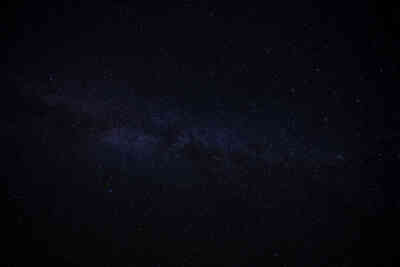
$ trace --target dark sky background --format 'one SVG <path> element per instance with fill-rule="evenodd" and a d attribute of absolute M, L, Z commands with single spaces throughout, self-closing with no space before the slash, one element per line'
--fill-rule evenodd
<path fill-rule="evenodd" d="M 1 65 L 5 80 L 2 87 L 1 110 L 3 123 L 4 171 L 8 188 L 7 231 L 11 236 L 6 240 L 7 264 L 23 265 L 24 257 L 30 257 L 31 263 L 46 260 L 56 265 L 77 266 L 234 266 L 256 266 L 258 261 L 275 266 L 358 266 L 364 261 L 372 266 L 393 266 L 391 255 L 394 249 L 386 248 L 395 222 L 389 219 L 398 209 L 395 168 L 399 161 L 400 115 L 396 95 L 399 85 L 399 6 L 386 6 L 370 1 L 285 1 L 259 5 L 241 3 L 197 1 L 156 1 L 143 4 L 120 1 L 91 4 L 78 1 L 21 1 L 2 5 L 2 45 L 7 54 Z M 150 163 L 165 155 L 191 131 L 203 128 L 218 135 L 227 128 L 238 136 L 222 138 L 224 143 L 236 142 L 246 161 L 241 163 L 248 172 L 243 177 L 236 172 L 223 171 L 224 183 L 217 182 L 219 175 L 205 175 L 197 168 L 204 163 L 206 170 L 213 164 L 199 156 L 219 141 L 212 136 L 199 151 L 184 153 L 181 161 L 167 161 L 167 169 L 151 171 Z M 265 137 L 272 148 L 263 159 L 244 150 Z M 153 115 L 175 128 L 171 138 L 156 123 Z M 133 145 L 132 137 L 158 141 L 157 145 Z M 261 171 L 257 164 L 274 170 L 272 175 Z M 150 156 L 137 161 L 138 154 Z M 183 182 L 177 176 L 191 177 Z M 318 181 L 311 177 L 319 171 Z"/>

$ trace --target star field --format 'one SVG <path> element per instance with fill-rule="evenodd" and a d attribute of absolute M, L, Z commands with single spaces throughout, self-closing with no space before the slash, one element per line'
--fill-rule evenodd
<path fill-rule="evenodd" d="M 384 224 L 398 206 L 397 192 L 388 170 L 395 170 L 399 157 L 397 104 L 392 92 L 399 84 L 397 54 L 388 51 L 398 44 L 393 20 L 383 18 L 384 11 L 369 3 L 328 4 L 283 2 L 258 6 L 183 1 L 179 4 L 159 3 L 141 5 L 123 1 L 93 5 L 73 1 L 48 5 L 24 3 L 11 10 L 5 43 L 9 58 L 5 66 L 7 92 L 2 103 L 4 152 L 10 162 L 6 167 L 11 230 L 15 237 L 10 239 L 8 265 L 24 264 L 12 257 L 25 249 L 38 261 L 45 257 L 56 264 L 92 266 L 257 266 L 257 262 L 269 266 L 357 266 L 365 260 L 376 265 L 384 258 L 390 263 L 391 249 L 375 248 L 384 238 L 372 232 L 376 227 L 389 234 L 391 223 Z M 363 244 L 373 253 L 361 253 Z"/>

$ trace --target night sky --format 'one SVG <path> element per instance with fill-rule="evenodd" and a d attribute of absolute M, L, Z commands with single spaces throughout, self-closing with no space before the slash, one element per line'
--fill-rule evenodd
<path fill-rule="evenodd" d="M 60 266 L 395 266 L 392 257 L 396 248 L 388 246 L 392 238 L 396 240 L 394 215 L 399 207 L 396 170 L 400 159 L 400 115 L 396 95 L 399 88 L 400 15 L 398 6 L 384 6 L 371 1 L 279 1 L 257 5 L 224 1 L 213 3 L 205 1 L 157 1 L 140 4 L 128 1 L 117 1 L 92 4 L 79 1 L 22 1 L 2 6 L 2 46 L 8 55 L 1 65 L 4 78 L 1 98 L 3 183 L 8 189 L 7 209 L 3 216 L 7 223 L 4 232 L 5 257 L 0 260 L 7 266 L 48 263 Z"/>

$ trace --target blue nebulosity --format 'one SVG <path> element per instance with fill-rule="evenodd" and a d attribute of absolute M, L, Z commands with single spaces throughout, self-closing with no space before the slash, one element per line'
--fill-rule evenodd
<path fill-rule="evenodd" d="M 79 117 L 87 116 L 92 122 L 92 127 L 100 129 L 94 130 L 80 126 L 82 135 L 87 135 L 89 147 L 93 156 L 90 160 L 124 170 L 131 175 L 138 171 L 138 166 L 144 171 L 157 175 L 175 170 L 180 175 L 190 176 L 190 169 L 195 173 L 192 165 L 196 163 L 195 155 L 184 154 L 194 144 L 199 151 L 192 153 L 215 155 L 224 158 L 227 173 L 233 155 L 240 154 L 250 160 L 255 160 L 271 165 L 286 161 L 293 162 L 300 162 L 304 165 L 321 164 L 341 164 L 357 147 L 351 147 L 334 133 L 321 131 L 321 135 L 313 134 L 309 136 L 302 119 L 302 110 L 298 110 L 298 117 L 288 122 L 289 115 L 284 109 L 290 109 L 275 101 L 265 101 L 261 103 L 241 103 L 245 111 L 239 111 L 237 107 L 220 99 L 216 102 L 208 100 L 202 103 L 193 103 L 196 107 L 189 110 L 187 105 L 179 105 L 173 97 L 148 98 L 134 95 L 134 90 L 121 83 L 109 81 L 103 84 L 98 81 L 87 81 L 88 88 L 82 88 L 80 83 L 65 81 L 62 89 L 56 93 L 42 96 L 46 103 L 53 106 L 62 105 Z M 169 183 L 172 175 L 167 175 L 164 182 Z M 185 178 L 187 183 L 198 178 Z M 186 174 L 182 174 L 182 169 L 186 169 Z"/>

